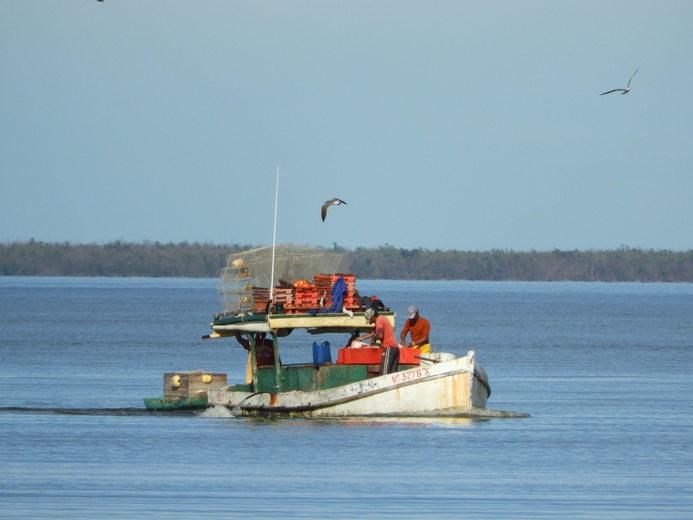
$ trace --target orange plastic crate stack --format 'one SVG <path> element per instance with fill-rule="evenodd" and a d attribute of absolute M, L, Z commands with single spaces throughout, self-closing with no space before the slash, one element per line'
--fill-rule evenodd
<path fill-rule="evenodd" d="M 296 287 L 294 291 L 293 306 L 304 308 L 317 308 L 318 294 L 315 285 L 307 284 Z"/>
<path fill-rule="evenodd" d="M 319 274 L 313 276 L 314 283 L 316 288 L 317 294 L 318 304 L 322 298 L 322 307 L 331 307 L 331 298 L 332 276 L 323 274 Z"/>

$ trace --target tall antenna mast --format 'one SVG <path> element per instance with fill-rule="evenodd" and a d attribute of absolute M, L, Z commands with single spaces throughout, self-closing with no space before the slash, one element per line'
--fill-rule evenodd
<path fill-rule="evenodd" d="M 270 300 L 269 304 L 268 309 L 271 308 L 274 302 L 274 296 L 275 292 L 274 283 L 275 254 L 276 242 L 277 215 L 278 201 L 279 172 L 279 165 L 277 166 L 276 183 L 275 203 L 274 220 L 273 242 L 272 245 L 272 264 L 271 268 L 270 291 Z"/>

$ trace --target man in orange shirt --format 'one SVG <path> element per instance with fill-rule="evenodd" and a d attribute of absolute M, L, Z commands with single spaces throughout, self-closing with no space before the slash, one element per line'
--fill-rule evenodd
<path fill-rule="evenodd" d="M 419 310 L 417 306 L 413 305 L 408 308 L 408 319 L 405 323 L 400 335 L 401 343 L 409 348 L 416 348 L 420 349 L 422 354 L 430 354 L 430 345 L 429 341 L 430 325 L 429 321 L 419 315 Z M 407 344 L 406 337 L 409 332 L 411 335 L 411 342 Z"/>

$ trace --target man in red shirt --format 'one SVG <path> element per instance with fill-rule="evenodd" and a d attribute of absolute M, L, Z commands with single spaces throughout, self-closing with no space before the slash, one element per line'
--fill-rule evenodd
<path fill-rule="evenodd" d="M 381 347 L 398 347 L 393 328 L 389 321 L 386 317 L 382 316 L 373 308 L 368 308 L 364 314 L 364 317 L 368 323 L 374 323 L 375 325 L 374 329 L 370 332 L 356 339 L 357 340 L 363 342 L 372 338 L 371 344 L 379 342 Z"/>
<path fill-rule="evenodd" d="M 360 342 L 372 338 L 371 345 L 378 342 L 383 349 L 379 374 L 383 375 L 398 371 L 399 350 L 393 328 L 389 320 L 385 317 L 379 315 L 378 311 L 371 307 L 365 311 L 364 316 L 367 322 L 375 325 L 373 330 L 365 335 L 357 338 Z"/>
<path fill-rule="evenodd" d="M 430 325 L 429 321 L 419 315 L 419 308 L 413 305 L 408 308 L 408 319 L 405 323 L 400 335 L 401 343 L 410 348 L 416 348 L 420 349 L 422 354 L 430 354 L 430 345 L 429 341 Z M 409 332 L 411 335 L 411 342 L 407 344 L 406 337 Z"/>

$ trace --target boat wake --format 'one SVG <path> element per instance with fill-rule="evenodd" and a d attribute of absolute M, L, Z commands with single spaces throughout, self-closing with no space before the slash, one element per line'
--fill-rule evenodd
<path fill-rule="evenodd" d="M 477 408 L 472 411 L 472 415 L 469 417 L 476 418 L 527 418 L 532 416 L 528 413 L 508 411 L 490 409 L 484 408 L 485 409 Z"/>
<path fill-rule="evenodd" d="M 143 416 L 160 415 L 159 411 L 133 407 L 121 408 L 70 408 L 48 407 L 0 407 L 0 413 L 63 415 L 90 416 Z M 514 418 L 520 418 L 531 417 L 525 413 L 476 408 L 475 409 L 455 410 L 442 410 L 432 414 L 413 414 L 408 417 L 392 416 L 385 414 L 378 416 L 371 416 L 370 419 L 433 419 L 446 418 L 469 419 Z M 235 412 L 222 404 L 201 410 L 167 410 L 165 415 L 197 416 L 207 418 L 234 418 L 238 416 Z M 344 416 L 340 419 L 364 419 L 364 418 Z"/>
<path fill-rule="evenodd" d="M 436 419 L 445 418 L 468 419 L 482 419 L 505 418 L 525 418 L 530 417 L 530 414 L 519 412 L 496 410 L 485 408 L 475 408 L 452 408 L 433 411 L 428 411 L 420 413 L 412 413 L 407 417 L 414 418 L 421 418 Z M 391 417 L 385 414 L 379 417 Z"/>
<path fill-rule="evenodd" d="M 235 416 L 231 410 L 225 406 L 221 405 L 217 405 L 212 407 L 208 408 L 203 411 L 198 413 L 199 417 L 212 418 L 234 418 Z"/>
<path fill-rule="evenodd" d="M 0 413 L 42 414 L 51 415 L 67 415 L 90 416 L 144 416 L 155 415 L 155 412 L 140 408 L 129 407 L 123 408 L 70 408 L 48 407 L 0 407 Z M 169 414 L 194 415 L 194 411 L 177 411 L 175 412 L 169 412 Z"/>

